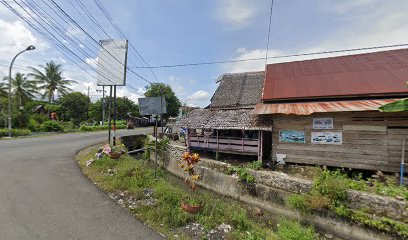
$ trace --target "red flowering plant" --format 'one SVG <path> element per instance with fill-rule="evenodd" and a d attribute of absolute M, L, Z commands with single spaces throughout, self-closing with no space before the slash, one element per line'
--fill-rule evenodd
<path fill-rule="evenodd" d="M 179 165 L 188 175 L 185 180 L 186 183 L 189 184 L 190 190 L 193 191 L 195 190 L 196 186 L 195 182 L 200 178 L 200 175 L 195 173 L 195 166 L 200 160 L 199 154 L 196 153 L 192 154 L 190 152 L 186 152 L 182 155 L 180 164 Z"/>
<path fill-rule="evenodd" d="M 196 173 L 194 167 L 195 169 L 196 164 L 200 161 L 200 158 L 198 154 L 192 154 L 188 152 L 185 152 L 182 156 L 179 165 L 187 174 L 188 175 L 185 180 L 185 182 L 189 185 L 190 191 L 194 191 L 196 189 L 196 185 L 195 183 L 200 177 L 200 175 Z M 193 196 L 188 197 L 182 201 L 181 206 L 183 210 L 189 213 L 196 213 L 202 209 L 202 200 L 198 198 Z"/>

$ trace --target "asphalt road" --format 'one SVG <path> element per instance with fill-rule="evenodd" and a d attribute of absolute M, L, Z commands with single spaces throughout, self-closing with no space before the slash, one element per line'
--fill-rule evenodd
<path fill-rule="evenodd" d="M 0 240 L 29 239 L 50 239 L 54 240 L 61 239 L 147 239 L 161 239 L 160 235 L 149 228 L 133 217 L 131 213 L 118 205 L 94 185 L 83 175 L 74 158 L 77 151 L 86 146 L 105 140 L 107 136 L 107 132 L 93 132 L 89 133 L 62 134 L 43 137 L 17 139 L 0 141 Z M 119 135 L 124 134 L 147 133 L 151 129 L 139 129 L 128 131 L 119 131 Z"/>

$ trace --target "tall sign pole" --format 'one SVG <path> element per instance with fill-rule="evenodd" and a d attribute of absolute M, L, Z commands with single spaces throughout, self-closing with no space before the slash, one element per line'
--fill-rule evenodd
<path fill-rule="evenodd" d="M 102 86 L 102 94 L 103 92 L 102 101 L 102 126 L 104 125 L 105 119 L 105 86 Z"/>
<path fill-rule="evenodd" d="M 117 105 L 116 90 L 116 86 L 117 85 L 113 86 L 114 92 L 114 97 L 113 101 L 114 99 L 113 110 L 113 145 L 116 146 L 116 127 L 117 111 Z"/>
<path fill-rule="evenodd" d="M 110 93 L 108 101 L 108 130 L 109 128 L 108 133 L 108 142 L 110 145 L 111 141 L 111 115 L 112 99 L 112 86 L 110 86 Z"/>

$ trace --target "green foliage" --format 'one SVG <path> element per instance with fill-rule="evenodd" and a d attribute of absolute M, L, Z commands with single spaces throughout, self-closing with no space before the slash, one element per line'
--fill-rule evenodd
<path fill-rule="evenodd" d="M 233 213 L 232 216 L 232 223 L 235 228 L 241 231 L 246 231 L 250 229 L 251 227 L 251 223 L 248 218 L 245 210 L 244 209 L 240 209 L 240 210 Z"/>
<path fill-rule="evenodd" d="M 181 107 L 181 103 L 170 86 L 166 84 L 162 83 L 156 83 L 147 87 L 147 90 L 145 94 L 146 97 L 157 97 L 161 96 L 161 91 L 163 94 L 163 96 L 166 102 L 167 112 L 167 114 L 163 114 L 165 118 L 178 116 L 179 112 L 179 108 Z"/>
<path fill-rule="evenodd" d="M 338 202 L 344 202 L 347 198 L 347 193 L 348 185 L 346 180 L 342 174 L 338 171 L 334 171 L 332 172 L 326 169 L 324 169 L 316 178 L 313 185 L 312 189 L 312 193 L 316 193 L 326 197 L 330 199 L 333 203 Z"/>
<path fill-rule="evenodd" d="M 296 221 L 292 221 L 284 219 L 281 219 L 279 222 L 278 235 L 281 240 L 312 240 L 316 239 L 316 234 L 313 227 L 309 227 L 305 228 L 298 222 Z"/>
<path fill-rule="evenodd" d="M 100 125 L 93 126 L 81 125 L 79 129 L 81 131 L 93 131 L 108 130 L 109 128 L 109 126 L 108 125 L 98 126 Z M 116 129 L 124 129 L 128 126 L 124 125 L 118 125 L 117 124 Z"/>
<path fill-rule="evenodd" d="M 145 206 L 141 205 L 132 211 L 140 218 L 152 226 L 163 230 L 172 231 L 186 225 L 188 222 L 196 222 L 202 224 L 206 230 L 212 229 L 223 223 L 229 224 L 235 227 L 229 234 L 226 239 L 240 239 L 244 240 L 252 239 L 257 240 L 266 239 L 271 233 L 270 229 L 258 223 L 252 218 L 248 214 L 247 210 L 237 202 L 227 198 L 223 198 L 210 192 L 195 191 L 193 195 L 189 190 L 169 181 L 168 177 L 160 173 L 155 179 L 153 170 L 149 165 L 147 161 L 139 160 L 135 160 L 128 156 L 123 156 L 119 161 L 110 159 L 106 156 L 96 161 L 88 167 L 84 167 L 85 163 L 96 151 L 92 151 L 86 155 L 80 157 L 80 165 L 85 173 L 101 186 L 104 190 L 111 191 L 127 191 L 134 197 L 141 199 L 145 198 L 142 191 L 147 188 L 154 189 L 154 198 L 157 199 L 157 203 L 150 206 Z M 180 206 L 181 202 L 185 201 L 188 199 L 193 199 L 192 203 L 203 203 L 203 209 L 196 214 L 191 214 L 184 212 Z M 112 175 L 105 174 L 110 169 L 115 169 L 116 174 Z"/>
<path fill-rule="evenodd" d="M 258 170 L 262 169 L 262 160 L 258 160 L 247 164 L 246 167 L 250 168 L 254 170 Z"/>
<path fill-rule="evenodd" d="M 49 117 L 47 115 L 43 114 L 31 114 L 30 117 L 30 119 L 32 119 L 36 121 L 41 124 L 44 122 L 49 120 Z"/>
<path fill-rule="evenodd" d="M 306 195 L 297 194 L 293 194 L 289 196 L 287 200 L 288 205 L 294 209 L 295 209 L 303 213 L 307 213 L 310 212 L 309 202 L 308 201 Z"/>
<path fill-rule="evenodd" d="M 408 225 L 406 224 L 400 223 L 385 217 L 379 218 L 372 218 L 370 215 L 358 210 L 350 210 L 350 218 L 354 221 L 361 223 L 362 223 L 367 226 L 370 227 L 386 232 L 395 233 L 400 236 L 405 238 L 408 237 Z"/>
<path fill-rule="evenodd" d="M 139 106 L 134 102 L 126 97 L 117 97 L 117 119 L 125 120 L 128 118 L 128 113 L 130 113 L 132 117 L 136 117 L 140 116 L 139 111 Z M 102 99 L 101 99 L 90 105 L 89 112 L 90 117 L 96 121 L 102 121 Z M 108 98 L 105 98 L 105 119 L 108 119 Z M 112 111 L 112 115 L 113 117 L 113 113 Z M 126 120 L 125 122 L 124 124 L 126 124 Z"/>
<path fill-rule="evenodd" d="M 61 107 L 64 112 L 65 112 L 66 116 L 66 117 L 70 118 L 75 125 L 79 126 L 79 124 L 83 121 L 87 119 L 87 113 L 90 103 L 90 99 L 85 95 L 79 92 L 72 92 L 74 93 L 69 93 L 63 96 L 60 100 Z"/>
<path fill-rule="evenodd" d="M 27 125 L 28 129 L 33 132 L 36 132 L 41 130 L 41 124 L 39 122 L 32 118 L 29 118 L 29 121 Z"/>
<path fill-rule="evenodd" d="M 231 167 L 227 169 L 227 174 L 231 175 L 235 173 L 238 177 L 241 182 L 249 184 L 255 184 L 256 182 L 256 180 L 254 176 L 250 173 L 248 168 L 244 167 L 245 168 L 239 167 Z"/>
<path fill-rule="evenodd" d="M 33 77 L 37 84 L 39 89 L 44 90 L 43 94 L 43 98 L 47 98 L 50 104 L 54 96 L 55 90 L 61 95 L 65 95 L 71 91 L 73 91 L 68 87 L 76 81 L 65 79 L 63 75 L 62 64 L 55 64 L 52 60 L 44 66 L 40 66 L 43 71 L 32 67 L 28 67 L 33 71 L 27 76 Z"/>
<path fill-rule="evenodd" d="M 376 193 L 381 195 L 394 197 L 397 196 L 403 196 L 408 202 L 408 188 L 406 187 L 397 185 L 396 183 L 388 179 L 387 180 L 385 183 L 381 182 L 374 182 L 374 188 Z"/>
<path fill-rule="evenodd" d="M 20 136 L 26 136 L 31 135 L 31 131 L 28 129 L 12 129 L 12 135 L 13 137 Z M 3 137 L 8 137 L 8 134 L 9 132 L 7 128 L 3 128 L 5 129 L 0 129 L 0 138 Z"/>
<path fill-rule="evenodd" d="M 29 80 L 27 78 L 24 74 L 19 73 L 15 73 L 17 74 L 12 79 L 11 84 L 13 97 L 16 99 L 17 105 L 18 106 L 24 106 L 25 103 L 35 97 L 35 94 L 39 94 L 38 89 L 35 81 Z M 8 80 L 8 76 L 3 79 Z"/>
<path fill-rule="evenodd" d="M 60 132 L 64 131 L 64 127 L 60 124 L 58 122 L 49 120 L 50 121 L 46 121 L 42 124 L 41 125 L 41 130 L 45 132 Z"/>

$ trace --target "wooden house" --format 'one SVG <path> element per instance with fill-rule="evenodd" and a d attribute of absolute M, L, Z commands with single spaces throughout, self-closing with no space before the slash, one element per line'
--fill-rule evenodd
<path fill-rule="evenodd" d="M 219 85 L 211 100 L 211 104 L 205 109 L 197 109 L 192 111 L 186 116 L 179 121 L 176 125 L 180 127 L 186 127 L 188 130 L 188 146 L 192 149 L 199 149 L 209 151 L 258 156 L 259 159 L 266 158 L 271 151 L 271 142 L 262 139 L 271 139 L 272 133 L 272 120 L 268 117 L 253 115 L 252 112 L 256 104 L 260 102 L 262 92 L 264 77 L 264 71 L 260 72 L 255 72 L 227 74 L 222 75 L 218 80 Z"/>
<path fill-rule="evenodd" d="M 253 113 L 273 119 L 272 130 L 272 155 L 274 160 L 278 156 L 286 162 L 324 165 L 357 169 L 376 170 L 391 172 L 398 172 L 400 167 L 403 140 L 408 134 L 408 112 L 385 113 L 378 110 L 380 106 L 408 96 L 408 89 L 406 85 L 408 78 L 408 49 L 370 53 L 267 65 L 262 98 L 262 102 L 257 104 Z"/>

